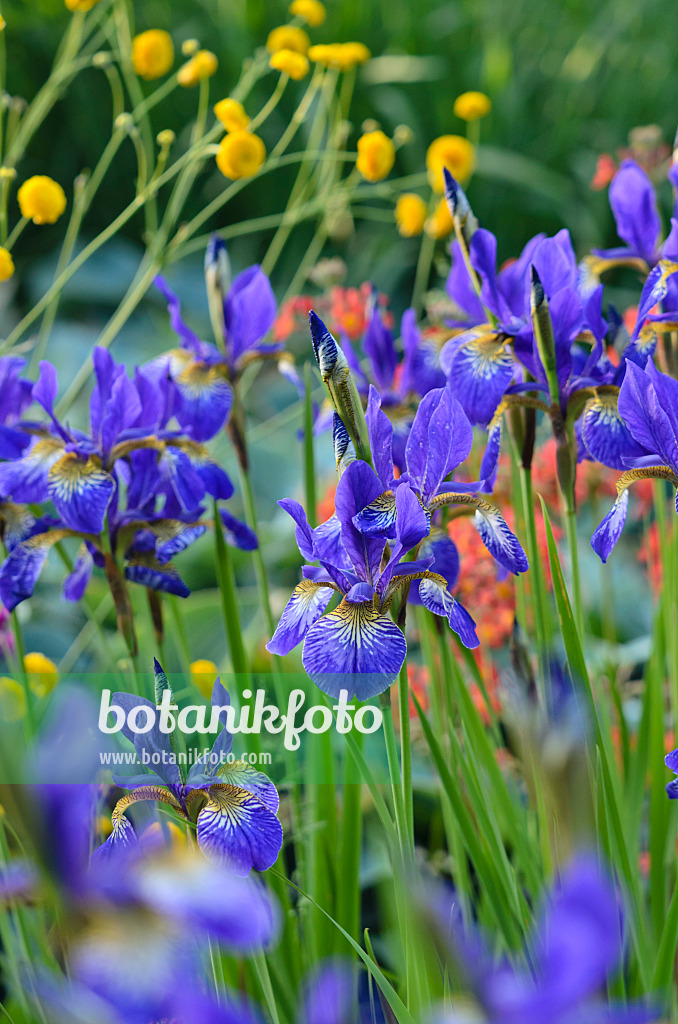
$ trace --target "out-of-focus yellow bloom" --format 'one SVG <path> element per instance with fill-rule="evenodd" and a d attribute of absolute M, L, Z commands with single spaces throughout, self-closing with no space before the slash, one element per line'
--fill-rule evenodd
<path fill-rule="evenodd" d="M 16 681 L 8 677 L 0 677 L 0 716 L 6 723 L 16 722 L 20 721 L 26 714 L 26 696 L 23 687 Z"/>
<path fill-rule="evenodd" d="M 186 833 L 173 821 L 155 821 L 144 830 L 140 837 L 141 844 L 154 850 L 163 846 L 178 849 L 186 847 L 187 843 Z"/>
<path fill-rule="evenodd" d="M 200 50 L 187 62 L 180 68 L 177 76 L 177 80 L 180 85 L 184 87 L 192 87 L 198 85 L 201 81 L 214 75 L 218 67 L 218 61 L 216 56 L 213 52 L 206 50 Z"/>
<path fill-rule="evenodd" d="M 456 98 L 453 107 L 453 114 L 464 121 L 474 121 L 486 116 L 490 112 L 492 105 L 490 98 L 484 93 L 477 91 L 467 91 Z"/>
<path fill-rule="evenodd" d="M 454 223 L 446 201 L 443 197 L 439 202 L 432 216 L 426 221 L 425 226 L 426 233 L 430 236 L 436 239 L 442 239 L 451 233 L 454 229 Z"/>
<path fill-rule="evenodd" d="M 2 15 L 0 15 L 0 31 L 4 30 L 6 26 L 6 21 Z"/>
<path fill-rule="evenodd" d="M 167 31 L 159 29 L 151 29 L 135 36 L 132 45 L 132 60 L 135 73 L 140 77 L 146 80 L 153 80 L 163 76 L 170 70 L 174 61 L 174 47 L 171 37 Z"/>
<path fill-rule="evenodd" d="M 306 56 L 297 52 L 287 49 L 283 49 L 272 54 L 269 63 L 272 68 L 286 74 L 291 78 L 295 80 L 299 80 L 303 78 L 308 74 L 309 68 L 309 62 Z"/>
<path fill-rule="evenodd" d="M 157 133 L 156 140 L 157 144 L 163 149 L 169 149 L 173 144 L 176 138 L 175 132 L 171 129 L 164 129 Z"/>
<path fill-rule="evenodd" d="M 36 225 L 52 224 L 62 215 L 66 207 L 66 196 L 61 186 L 48 176 L 38 175 L 26 180 L 19 188 L 17 196 L 22 216 L 32 220 Z"/>
<path fill-rule="evenodd" d="M 265 145 L 260 137 L 245 130 L 239 130 L 227 134 L 221 142 L 216 157 L 217 166 L 224 176 L 233 180 L 251 176 L 257 172 L 264 162 L 266 155 Z"/>
<path fill-rule="evenodd" d="M 427 206 L 424 200 L 415 193 L 404 193 L 398 198 L 395 208 L 395 217 L 399 233 L 404 237 L 414 237 L 422 234 L 427 215 Z"/>
<path fill-rule="evenodd" d="M 311 27 L 317 27 L 324 23 L 326 16 L 326 10 L 324 4 L 318 0 L 293 0 L 289 7 L 289 11 L 293 16 L 301 18 Z"/>
<path fill-rule="evenodd" d="M 350 42 L 346 43 L 322 44 L 312 46 L 307 53 L 310 60 L 328 67 L 334 67 L 341 71 L 346 71 L 370 59 L 371 53 L 363 43 L 357 42 Z"/>
<path fill-rule="evenodd" d="M 440 193 L 444 192 L 443 167 L 447 168 L 457 180 L 464 182 L 471 174 L 475 166 L 475 150 L 473 146 L 466 138 L 456 135 L 443 135 L 433 141 L 428 148 L 426 155 L 426 162 L 430 184 L 434 191 Z"/>
<path fill-rule="evenodd" d="M 77 11 L 86 12 L 92 9 L 100 0 L 64 0 L 66 8 L 70 11 L 73 12 Z"/>
<path fill-rule="evenodd" d="M 5 247 L 0 247 L 0 282 L 6 281 L 13 276 L 15 269 L 11 254 Z"/>
<path fill-rule="evenodd" d="M 214 113 L 217 118 L 223 125 L 227 132 L 231 132 L 245 129 L 249 124 L 251 119 L 240 102 L 232 98 L 225 98 L 217 103 L 214 107 Z"/>
<path fill-rule="evenodd" d="M 38 652 L 31 652 L 24 655 L 24 668 L 27 674 L 31 691 L 38 697 L 43 697 L 53 689 L 58 681 L 58 669 L 54 662 L 43 654 Z"/>
<path fill-rule="evenodd" d="M 215 663 L 206 659 L 198 659 L 190 664 L 191 681 L 196 688 L 208 701 L 211 697 L 215 680 L 219 673 L 218 669 Z"/>
<path fill-rule="evenodd" d="M 310 46 L 310 40 L 306 32 L 300 27 L 289 25 L 284 25 L 273 29 L 269 34 L 266 44 L 266 48 L 269 53 L 275 53 L 281 50 L 291 50 L 302 55 L 306 55 Z"/>
<path fill-rule="evenodd" d="M 199 41 L 193 37 L 183 42 L 181 48 L 182 55 L 188 57 L 192 57 L 199 51 L 200 47 Z"/>
<path fill-rule="evenodd" d="M 395 148 L 391 139 L 379 130 L 366 133 L 359 138 L 357 144 L 358 155 L 356 165 L 359 172 L 367 181 L 376 182 L 385 178 L 393 166 L 395 158 Z"/>

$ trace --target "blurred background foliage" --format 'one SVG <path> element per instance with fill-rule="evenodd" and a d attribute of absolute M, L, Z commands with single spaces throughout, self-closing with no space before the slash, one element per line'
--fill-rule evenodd
<path fill-rule="evenodd" d="M 678 65 L 674 59 L 678 6 L 639 0 L 339 0 L 328 0 L 328 21 L 309 32 L 314 42 L 361 40 L 371 49 L 374 59 L 358 70 L 349 143 L 353 146 L 363 121 L 374 118 L 389 135 L 398 124 L 410 127 L 413 139 L 399 150 L 393 175 L 422 173 L 427 145 L 439 134 L 465 132 L 451 111 L 455 96 L 468 89 L 487 91 L 494 107 L 483 123 L 477 171 L 468 191 L 477 216 L 498 236 L 500 261 L 512 256 L 537 230 L 552 233 L 567 225 L 580 256 L 590 247 L 617 243 L 606 195 L 589 187 L 599 154 L 624 148 L 632 127 L 656 122 L 670 144 L 678 121 Z M 272 368 L 264 369 L 246 403 L 254 421 L 251 443 L 266 560 L 283 571 L 277 576 L 283 589 L 296 578 L 298 558 L 290 530 L 274 501 L 300 487 L 301 448 L 292 442 L 302 414 L 285 415 L 297 396 Z M 211 84 L 211 102 L 230 94 L 244 63 L 264 43 L 269 31 L 289 18 L 284 0 L 145 0 L 133 4 L 135 31 L 163 27 L 172 34 L 179 61 L 181 42 L 194 37 L 217 54 L 220 67 Z M 58 366 L 63 391 L 91 351 L 100 332 L 131 281 L 143 253 L 141 215 L 68 282 L 46 354 Z M 19 170 L 20 180 L 35 173 L 49 173 L 70 192 L 74 177 L 95 164 L 111 133 L 111 95 L 102 71 L 90 68 L 77 76 L 32 142 Z M 357 220 L 349 237 L 326 243 L 324 256 L 341 256 L 348 267 L 347 286 L 370 280 L 389 297 L 397 315 L 409 304 L 420 240 L 399 238 L 392 218 L 393 200 L 383 200 L 381 219 Z M 70 16 L 61 0 L 4 0 L 9 90 L 15 95 L 32 98 L 45 80 Z M 225 642 L 212 590 L 215 584 L 211 539 L 204 538 L 178 566 L 190 587 L 200 590 L 184 606 L 195 655 L 217 657 Z M 42 295 L 52 280 L 64 224 L 27 229 L 17 250 L 15 289 L 1 319 L 11 323 Z M 79 610 L 54 599 L 62 573 L 55 563 L 52 586 L 39 586 L 28 625 L 28 645 L 60 657 L 82 624 Z M 153 288 L 112 346 L 117 359 L 139 364 L 173 345 L 164 305 Z M 85 222 L 84 240 L 104 228 L 133 197 L 136 168 L 132 145 L 122 147 Z M 211 228 L 279 211 L 293 181 L 294 167 L 248 184 Z M 199 334 L 210 336 L 200 252 L 167 269 L 170 282 L 181 294 L 185 316 Z M 154 125 L 186 136 L 196 112 L 197 90 L 177 89 L 153 112 Z M 277 296 L 282 299 L 317 225 L 309 223 L 294 231 L 272 276 Z M 235 271 L 263 257 L 273 232 L 239 236 L 229 248 Z M 237 553 L 245 623 L 260 637 L 262 624 L 252 622 L 256 600 L 251 560 Z M 298 101 L 300 87 L 292 83 L 262 132 L 265 142 L 278 139 Z M 224 179 L 214 168 L 200 178 L 184 211 L 188 219 L 224 188 Z M 261 79 L 246 104 L 251 114 L 262 107 L 275 85 L 274 73 Z M 229 471 L 235 471 L 228 442 L 222 435 L 211 447 Z M 323 436 L 318 443 L 318 462 L 331 480 L 331 446 Z M 665 216 L 670 208 L 671 192 L 665 182 L 660 189 Z M 85 396 L 72 416 L 86 414 Z M 618 588 L 617 601 L 624 601 L 630 588 Z M 627 301 L 637 294 L 633 279 Z"/>

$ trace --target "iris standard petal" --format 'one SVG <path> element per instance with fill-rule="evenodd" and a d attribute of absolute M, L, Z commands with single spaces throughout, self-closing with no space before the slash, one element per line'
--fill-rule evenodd
<path fill-rule="evenodd" d="M 283 835 L 282 826 L 275 815 L 260 799 L 238 786 L 215 784 L 210 789 L 208 802 L 198 815 L 197 824 L 198 843 L 202 851 L 211 861 L 222 865 L 234 874 L 244 877 L 253 869 L 260 871 L 266 870 L 275 863 L 282 845 Z"/>
<path fill-rule="evenodd" d="M 406 643 L 402 632 L 388 615 L 381 612 L 371 603 L 351 604 L 343 601 L 338 608 L 323 617 L 310 628 L 305 640 L 302 659 L 304 667 L 313 682 L 327 695 L 338 698 L 341 690 L 347 690 L 351 697 L 354 693 L 359 700 L 365 700 L 385 690 L 396 678 L 406 656 Z"/>

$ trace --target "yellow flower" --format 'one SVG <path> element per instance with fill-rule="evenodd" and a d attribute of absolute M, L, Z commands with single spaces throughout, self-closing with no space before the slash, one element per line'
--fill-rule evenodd
<path fill-rule="evenodd" d="M 453 114 L 464 121 L 473 121 L 484 117 L 490 112 L 492 105 L 490 98 L 482 92 L 474 91 L 467 91 L 456 98 L 453 107 Z"/>
<path fill-rule="evenodd" d="M 307 54 L 310 44 L 310 40 L 306 32 L 299 27 L 288 25 L 284 25 L 273 29 L 269 34 L 266 44 L 266 48 L 269 53 L 275 53 L 281 50 L 290 50 L 303 55 Z"/>
<path fill-rule="evenodd" d="M 191 681 L 196 688 L 208 701 L 211 697 L 215 680 L 219 673 L 218 669 L 215 663 L 206 659 L 198 659 L 190 664 Z"/>
<path fill-rule="evenodd" d="M 153 80 L 163 76 L 170 70 L 174 61 L 174 47 L 170 34 L 164 30 L 152 29 L 134 36 L 132 46 L 132 60 L 135 73 L 140 77 L 146 80 Z"/>
<path fill-rule="evenodd" d="M 359 172 L 367 181 L 376 182 L 385 178 L 393 166 L 395 158 L 395 148 L 391 139 L 381 131 L 373 131 L 365 134 L 360 137 L 357 144 L 358 155 L 356 165 Z"/>
<path fill-rule="evenodd" d="M 220 144 L 216 158 L 217 166 L 224 176 L 233 180 L 251 176 L 257 172 L 264 162 L 266 155 L 265 145 L 261 139 L 256 135 L 244 130 L 239 130 L 227 134 Z"/>
<path fill-rule="evenodd" d="M 363 63 L 371 57 L 370 51 L 363 43 L 357 42 L 322 44 L 312 46 L 308 52 L 308 56 L 311 61 L 343 71 L 349 70 L 358 64 Z"/>
<path fill-rule="evenodd" d="M 9 251 L 5 247 L 0 247 L 0 282 L 7 280 L 13 276 L 15 269 L 12 257 Z"/>
<path fill-rule="evenodd" d="M 52 690 L 58 681 L 58 669 L 54 662 L 43 654 L 38 652 L 31 652 L 24 655 L 24 668 L 27 674 L 31 691 L 38 697 L 43 697 Z"/>
<path fill-rule="evenodd" d="M 288 49 L 283 49 L 272 54 L 269 63 L 272 68 L 286 74 L 291 78 L 295 80 L 299 80 L 303 78 L 308 74 L 309 68 L 309 62 L 306 56 Z"/>
<path fill-rule="evenodd" d="M 0 31 L 4 30 L 6 26 L 6 22 L 5 18 L 1 15 L 0 16 Z"/>
<path fill-rule="evenodd" d="M 214 107 L 214 112 L 217 118 L 228 132 L 238 131 L 247 128 L 251 120 L 241 103 L 237 100 L 230 98 L 225 98 L 217 103 Z"/>
<path fill-rule="evenodd" d="M 91 10 L 100 0 L 64 0 L 66 8 L 71 12 L 80 11 L 85 12 Z"/>
<path fill-rule="evenodd" d="M 36 225 L 52 224 L 62 215 L 66 207 L 66 196 L 61 186 L 48 176 L 38 175 L 26 180 L 19 189 L 17 196 L 22 216 L 32 220 Z"/>
<path fill-rule="evenodd" d="M 428 148 L 426 156 L 426 162 L 430 184 L 434 191 L 440 193 L 444 192 L 443 167 L 447 168 L 457 180 L 464 182 L 471 174 L 475 166 L 475 150 L 473 146 L 466 138 L 456 135 L 443 135 L 433 141 Z"/>
<path fill-rule="evenodd" d="M 311 27 L 318 27 L 325 21 L 326 15 L 325 5 L 318 0 L 293 0 L 289 7 L 289 11 L 293 16 L 301 18 Z"/>
<path fill-rule="evenodd" d="M 446 201 L 443 197 L 439 202 L 432 216 L 426 221 L 425 226 L 426 233 L 430 236 L 436 239 L 444 238 L 454 230 L 454 224 Z"/>
<path fill-rule="evenodd" d="M 412 237 L 420 235 L 424 229 L 427 213 L 427 207 L 425 201 L 415 193 L 404 193 L 398 198 L 395 209 L 395 217 L 399 233 L 404 237 Z"/>
<path fill-rule="evenodd" d="M 0 716 L 4 721 L 10 723 L 19 721 L 26 715 L 26 696 L 23 687 L 16 681 L 8 677 L 0 677 Z"/>
<path fill-rule="evenodd" d="M 208 78 L 215 74 L 218 66 L 218 61 L 216 55 L 210 51 L 206 50 L 200 50 L 187 62 L 180 68 L 177 76 L 177 80 L 180 85 L 184 87 L 192 87 L 198 85 L 200 81 Z"/>

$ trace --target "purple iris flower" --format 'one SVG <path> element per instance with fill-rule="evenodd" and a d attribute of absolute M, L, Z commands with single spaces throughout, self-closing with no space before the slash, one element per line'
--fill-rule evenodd
<path fill-rule="evenodd" d="M 225 244 L 218 236 L 213 236 L 207 247 L 205 264 L 209 303 L 217 344 L 213 345 L 200 339 L 182 319 L 179 299 L 162 277 L 155 278 L 155 285 L 167 299 L 170 324 L 180 341 L 180 346 L 147 364 L 144 371 L 154 379 L 169 378 L 175 398 L 175 414 L 180 425 L 194 440 L 202 442 L 214 436 L 229 419 L 233 402 L 232 386 L 248 364 L 257 359 L 276 358 L 281 371 L 299 388 L 301 384 L 282 346 L 264 341 L 273 326 L 277 311 L 277 305 L 269 279 L 258 265 L 249 266 L 231 280 Z"/>
<path fill-rule="evenodd" d="M 473 620 L 447 590 L 447 579 L 430 570 L 434 556 L 407 562 L 404 557 L 430 534 L 430 518 L 412 487 L 398 487 L 394 499 L 396 511 L 393 546 L 384 565 L 385 538 L 366 535 L 356 524 L 360 512 L 382 495 L 382 482 L 367 463 L 357 460 L 346 467 L 337 487 L 335 506 L 341 544 L 337 547 L 336 532 L 331 523 L 312 531 L 301 506 L 290 498 L 278 503 L 295 519 L 297 544 L 304 558 L 320 561 L 320 566 L 304 566 L 304 579 L 295 589 L 266 648 L 274 654 L 285 655 L 304 640 L 302 660 L 305 670 L 322 691 L 337 698 L 343 690 L 363 701 L 385 690 L 396 678 L 406 656 L 406 639 L 388 612 L 399 588 L 418 580 L 426 586 L 426 607 L 445 617 L 467 646 L 478 646 Z M 337 608 L 323 616 L 334 592 L 343 598 Z"/>
<path fill-rule="evenodd" d="M 95 860 L 107 859 L 120 853 L 125 854 L 138 843 L 134 828 L 125 811 L 140 801 L 160 801 L 171 807 L 177 816 L 196 825 L 198 845 L 206 857 L 237 875 L 246 876 L 253 869 L 263 872 L 276 862 L 282 843 L 282 827 L 276 815 L 279 799 L 275 786 L 267 777 L 244 762 L 227 759 L 232 751 L 232 735 L 226 726 L 230 700 L 226 690 L 217 677 L 212 694 L 212 708 L 219 709 L 218 720 L 224 727 L 216 738 L 210 752 L 194 762 L 185 778 L 174 752 L 172 734 L 162 732 L 158 723 L 145 733 L 132 732 L 125 722 L 122 728 L 123 735 L 132 743 L 140 759 L 144 757 L 153 764 L 159 761 L 158 770 L 135 776 L 115 776 L 115 783 L 131 792 L 117 802 L 112 815 L 113 831 L 106 841 L 95 853 Z M 111 702 L 122 707 L 126 716 L 132 708 L 142 705 L 155 712 L 155 704 L 134 694 L 115 693 Z M 169 685 L 162 669 L 156 660 L 155 665 L 156 678 Z"/>
<path fill-rule="evenodd" d="M 354 520 L 356 527 L 367 537 L 392 538 L 397 532 L 397 500 L 400 489 L 405 488 L 415 494 L 430 523 L 431 515 L 449 504 L 466 505 L 475 511 L 475 524 L 485 545 L 500 565 L 516 575 L 528 569 L 527 559 L 519 542 L 495 507 L 471 492 L 486 489 L 487 480 L 465 485 L 445 479 L 468 457 L 473 441 L 473 431 L 460 403 L 447 388 L 435 389 L 429 392 L 419 405 L 407 442 L 405 455 L 406 471 L 396 479 L 394 472 L 392 439 L 393 429 L 382 409 L 378 392 L 371 388 L 366 417 L 375 471 L 371 471 L 374 489 L 379 489 L 379 495 L 360 509 Z M 434 571 L 447 579 L 448 587 L 454 584 L 458 570 L 458 560 L 453 544 L 434 532 L 426 548 L 434 558 Z M 428 608 L 434 593 L 426 582 L 419 584 L 419 597 Z"/>
<path fill-rule="evenodd" d="M 609 189 L 609 200 L 619 237 L 627 244 L 623 247 L 603 250 L 593 250 L 592 257 L 585 261 L 585 267 L 597 277 L 611 267 L 625 265 L 637 267 L 645 274 L 662 259 L 675 260 L 678 255 L 678 221 L 672 218 L 670 235 L 662 242 L 661 237 L 662 226 L 653 184 L 644 169 L 632 159 L 625 159 L 611 181 Z"/>
<path fill-rule="evenodd" d="M 644 1024 L 659 1017 L 657 1010 L 646 1005 L 605 1005 L 600 998 L 607 980 L 619 967 L 623 955 L 621 902 L 616 886 L 595 855 L 581 853 L 567 866 L 546 900 L 529 945 L 531 970 L 522 970 L 508 962 L 496 964 L 478 937 L 451 935 L 454 956 L 460 959 L 487 1024 L 579 1024 Z M 458 1018 L 442 1011 L 436 1018 L 436 1024 L 449 1024 Z M 435 916 L 442 917 L 438 906 Z"/>
<path fill-rule="evenodd" d="M 627 364 L 625 376 L 619 392 L 618 410 L 637 447 L 637 456 L 625 460 L 628 470 L 617 480 L 617 497 L 612 508 L 595 531 L 591 540 L 592 547 L 605 563 L 619 538 L 625 523 L 628 506 L 628 488 L 636 480 L 646 478 L 666 479 L 678 489 L 678 381 L 658 371 L 650 357 L 644 370 L 631 361 Z"/>
<path fill-rule="evenodd" d="M 107 349 L 94 350 L 95 385 L 90 400 L 90 428 L 87 434 L 61 423 L 53 410 L 59 384 L 52 364 L 41 362 L 40 377 L 32 389 L 32 399 L 43 407 L 49 418 L 48 424 L 33 424 L 21 457 L 0 463 L 0 492 L 13 500 L 2 507 L 9 556 L 0 569 L 0 598 L 9 610 L 30 597 L 53 544 L 72 536 L 83 540 L 73 570 L 64 584 L 64 597 L 75 602 L 83 596 L 94 566 L 107 567 L 105 550 L 125 558 L 125 578 L 148 587 L 186 597 L 189 590 L 169 561 L 205 532 L 201 502 L 208 496 L 221 501 L 233 495 L 233 485 L 225 472 L 213 461 L 205 447 L 169 426 L 175 412 L 170 382 L 153 382 L 138 369 L 130 380 L 123 365 L 115 363 Z M 257 545 L 256 536 L 222 507 L 220 511 L 228 541 L 249 550 Z M 50 498 L 56 507 L 58 518 L 36 519 L 23 505 L 44 503 Z"/>

